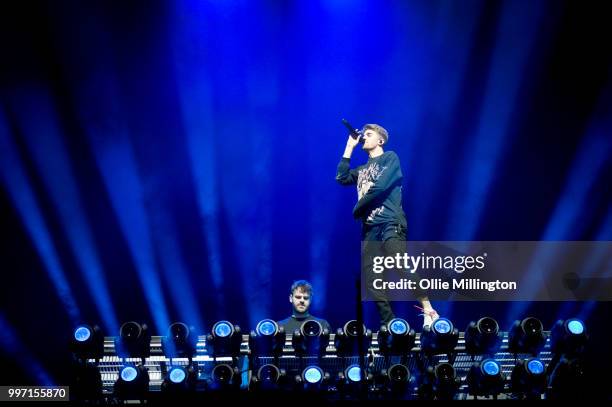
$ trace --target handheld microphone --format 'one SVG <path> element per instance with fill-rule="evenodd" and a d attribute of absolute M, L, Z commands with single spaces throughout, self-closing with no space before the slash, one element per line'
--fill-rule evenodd
<path fill-rule="evenodd" d="M 346 119 L 342 119 L 342 122 L 344 126 L 348 129 L 351 137 L 359 141 L 359 143 L 363 143 L 364 141 L 362 133 L 351 125 L 350 125 Z"/>

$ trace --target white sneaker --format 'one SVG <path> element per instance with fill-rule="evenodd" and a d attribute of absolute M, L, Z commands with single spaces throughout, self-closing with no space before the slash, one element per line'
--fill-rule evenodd
<path fill-rule="evenodd" d="M 432 310 L 428 312 L 424 312 L 423 316 L 424 318 L 423 327 L 430 326 L 438 319 L 439 319 L 439 315 L 438 314 L 435 310 Z"/>

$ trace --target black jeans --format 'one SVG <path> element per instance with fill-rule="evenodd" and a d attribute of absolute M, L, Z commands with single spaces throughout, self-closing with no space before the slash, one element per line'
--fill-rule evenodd
<path fill-rule="evenodd" d="M 374 245 L 376 251 L 382 251 L 381 255 L 386 255 L 386 253 L 396 253 L 402 250 L 401 245 L 405 246 L 406 236 L 406 227 L 398 223 L 385 223 L 377 225 L 368 225 L 364 224 L 362 227 L 362 240 L 364 243 L 364 250 L 368 251 L 368 242 L 376 242 Z M 363 257 L 362 262 L 363 271 L 362 276 L 366 276 L 366 287 L 375 299 L 375 301 L 382 325 L 385 325 L 395 317 L 390 303 L 384 294 L 378 293 L 371 289 L 374 276 L 372 272 L 372 261 Z"/>

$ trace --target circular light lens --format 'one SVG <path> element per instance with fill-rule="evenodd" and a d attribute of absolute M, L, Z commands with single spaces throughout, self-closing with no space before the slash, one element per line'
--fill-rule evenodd
<path fill-rule="evenodd" d="M 452 323 L 448 320 L 444 318 L 440 318 L 433 323 L 433 328 L 437 333 L 442 334 L 446 334 L 452 331 Z"/>
<path fill-rule="evenodd" d="M 352 321 L 347 322 L 344 327 L 344 332 L 347 336 L 351 336 L 355 337 L 363 333 L 363 325 L 360 330 L 359 323 L 355 320 L 350 320 Z"/>
<path fill-rule="evenodd" d="M 531 359 L 527 364 L 527 368 L 530 373 L 537 375 L 542 374 L 544 371 L 544 366 L 543 364 L 540 360 L 536 359 Z"/>
<path fill-rule="evenodd" d="M 446 381 L 453 379 L 455 376 L 455 371 L 452 365 L 448 363 L 442 363 L 438 365 L 437 365 L 435 369 L 435 376 L 439 379 L 437 380 Z"/>
<path fill-rule="evenodd" d="M 496 361 L 492 360 L 484 360 L 482 364 L 482 371 L 483 371 L 485 375 L 491 376 L 495 376 L 499 374 L 500 370 L 500 366 L 499 365 Z"/>
<path fill-rule="evenodd" d="M 190 332 L 189 328 L 185 324 L 180 322 L 175 322 L 177 323 L 174 323 L 169 327 L 170 335 L 175 341 L 180 342 L 178 341 L 183 341 L 188 337 Z"/>
<path fill-rule="evenodd" d="M 497 322 L 492 318 L 488 317 L 484 317 L 479 320 L 478 324 L 478 328 L 481 333 L 486 334 L 497 334 L 499 330 L 499 327 Z"/>
<path fill-rule="evenodd" d="M 212 373 L 213 381 L 221 383 L 228 383 L 233 376 L 233 371 L 231 367 L 225 364 L 216 365 L 213 369 Z"/>
<path fill-rule="evenodd" d="M 131 366 L 127 366 L 122 369 L 121 374 L 121 379 L 126 382 L 130 382 L 136 379 L 138 372 L 134 367 Z"/>
<path fill-rule="evenodd" d="M 408 325 L 406 321 L 402 319 L 398 318 L 392 320 L 389 324 L 389 330 L 392 334 L 397 335 L 403 335 L 407 333 L 408 331 Z"/>
<path fill-rule="evenodd" d="M 523 328 L 524 332 L 528 335 L 534 335 L 540 333 L 543 329 L 542 323 L 539 319 L 531 317 L 529 317 L 524 320 L 523 321 Z"/>
<path fill-rule="evenodd" d="M 134 340 L 140 337 L 142 330 L 141 325 L 135 322 L 131 321 L 123 324 L 120 329 L 120 336 L 124 339 L 130 340 Z"/>
<path fill-rule="evenodd" d="M 309 383 L 314 384 L 319 383 L 322 379 L 323 375 L 321 369 L 315 366 L 305 368 L 303 376 L 305 381 Z"/>
<path fill-rule="evenodd" d="M 280 376 L 280 372 L 276 366 L 269 364 L 262 366 L 259 370 L 257 375 L 259 379 L 263 382 L 276 382 Z"/>
<path fill-rule="evenodd" d="M 388 373 L 389 378 L 394 382 L 406 382 L 410 376 L 408 368 L 403 365 L 397 364 L 390 367 Z"/>
<path fill-rule="evenodd" d="M 310 321 L 305 321 L 301 326 L 300 328 L 301 332 L 304 336 L 311 337 L 316 337 L 322 334 L 322 326 L 318 321 L 312 320 L 308 320 Z"/>
<path fill-rule="evenodd" d="M 347 371 L 346 375 L 350 381 L 354 382 L 358 382 L 361 381 L 361 370 L 359 366 L 354 365 L 348 368 Z"/>
<path fill-rule="evenodd" d="M 223 321 L 216 323 L 213 330 L 215 335 L 218 337 L 223 338 L 230 336 L 233 330 L 232 326 L 229 322 Z"/>
<path fill-rule="evenodd" d="M 573 319 L 575 320 L 571 320 L 567 323 L 567 327 L 569 331 L 569 332 L 575 335 L 579 335 L 583 333 L 584 331 L 584 325 L 581 320 L 577 320 Z"/>
<path fill-rule="evenodd" d="M 172 382 L 177 384 L 183 382 L 185 379 L 186 375 L 185 371 L 181 368 L 179 367 L 175 367 L 170 370 L 169 377 Z"/>
<path fill-rule="evenodd" d="M 84 342 L 88 340 L 91 336 L 91 331 L 89 328 L 84 326 L 79 326 L 74 332 L 74 337 L 76 341 L 80 342 Z"/>
<path fill-rule="evenodd" d="M 259 335 L 266 336 L 271 336 L 277 333 L 277 325 L 274 321 L 267 319 L 258 323 L 256 330 Z"/>

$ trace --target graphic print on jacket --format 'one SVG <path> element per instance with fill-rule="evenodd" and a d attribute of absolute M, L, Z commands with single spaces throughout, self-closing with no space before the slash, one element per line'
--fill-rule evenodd
<path fill-rule="evenodd" d="M 379 165 L 377 162 L 373 162 L 368 165 L 364 166 L 358 170 L 357 188 L 358 200 L 361 200 L 363 197 L 383 174 L 387 167 Z M 384 212 L 384 204 L 372 209 L 366 219 L 366 222 L 372 222 L 376 216 Z"/>

